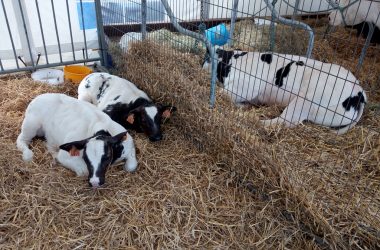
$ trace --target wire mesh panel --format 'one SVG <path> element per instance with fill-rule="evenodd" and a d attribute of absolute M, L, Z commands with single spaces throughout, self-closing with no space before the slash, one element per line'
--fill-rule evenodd
<path fill-rule="evenodd" d="M 0 31 L 3 35 L 3 39 L 0 42 L 0 73 L 8 73 L 69 64 L 97 61 L 102 61 L 102 41 L 104 38 L 98 30 L 98 26 L 102 27 L 101 19 L 97 21 L 98 17 L 96 13 L 96 1 L 92 0 L 70 0 L 60 1 L 54 0 L 48 1 L 34 0 L 30 1 L 20 0 L 1 0 L 0 17 Z"/>
<path fill-rule="evenodd" d="M 221 165 L 233 173 L 232 181 L 237 187 L 246 189 L 260 205 L 252 209 L 263 214 L 263 218 L 246 218 L 244 230 L 232 226 L 235 222 L 219 220 L 214 232 L 210 232 L 216 246 L 227 245 L 245 247 L 257 246 L 266 248 L 278 245 L 288 248 L 378 248 L 380 231 L 379 132 L 379 92 L 380 72 L 379 21 L 380 3 L 376 1 L 306 1 L 300 0 L 264 1 L 232 1 L 216 0 L 194 1 L 168 1 L 175 21 L 188 30 L 206 36 L 216 49 L 218 86 L 212 110 L 208 106 L 211 60 L 205 45 L 196 39 L 176 32 L 161 1 L 102 1 L 106 32 L 111 38 L 110 51 L 117 66 L 115 72 L 132 81 L 156 98 L 174 102 L 178 108 L 178 132 L 199 146 L 199 150 L 217 158 Z M 142 2 L 146 2 L 146 40 L 141 31 L 144 10 Z M 274 224 L 259 224 L 265 219 L 272 220 Z M 228 232 L 223 240 L 217 232 Z M 191 222 L 206 223 L 191 217 Z M 200 237 L 197 242 L 206 241 Z"/>

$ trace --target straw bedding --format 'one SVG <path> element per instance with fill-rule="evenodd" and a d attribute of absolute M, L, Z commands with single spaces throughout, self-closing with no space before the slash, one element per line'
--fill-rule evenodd
<path fill-rule="evenodd" d="M 253 19 L 246 19 L 248 20 L 243 20 L 236 23 L 234 33 L 233 47 L 243 50 L 250 51 L 266 51 L 270 50 L 270 33 L 271 35 L 270 25 L 263 25 L 255 24 Z M 307 50 L 308 40 L 308 35 L 302 30 L 293 28 L 279 23 L 274 26 L 274 39 L 273 50 L 280 53 L 295 54 L 305 54 Z"/>
<path fill-rule="evenodd" d="M 158 143 L 151 143 L 142 135 L 132 133 L 138 149 L 139 169 L 134 173 L 125 173 L 120 166 L 115 166 L 107 172 L 107 186 L 95 191 L 87 186 L 87 182 L 53 161 L 41 140 L 34 141 L 31 146 L 36 156 L 32 163 L 24 163 L 15 146 L 15 141 L 19 132 L 25 108 L 32 99 L 39 94 L 47 92 L 60 92 L 76 97 L 76 86 L 69 84 L 57 87 L 51 87 L 30 81 L 28 75 L 1 78 L 2 94 L 0 98 L 0 132 L 1 140 L 0 163 L 3 169 L 0 179 L 1 194 L 0 205 L 0 249 L 19 248 L 42 248 L 46 249 L 71 248 L 104 248 L 113 249 L 129 247 L 138 249 L 145 248 L 153 249 L 160 248 L 256 248 L 260 249 L 277 248 L 316 248 L 312 233 L 302 231 L 300 226 L 285 217 L 279 200 L 266 193 L 254 181 L 230 171 L 220 161 L 187 140 L 188 131 L 180 130 L 181 116 L 185 109 L 177 102 L 182 111 L 164 125 L 165 140 Z M 202 141 L 201 133 L 191 135 L 193 139 Z"/>
<path fill-rule="evenodd" d="M 379 134 L 380 122 L 378 118 L 377 95 L 369 91 L 370 101 L 360 124 L 343 136 L 336 136 L 328 130 L 311 124 L 301 125 L 293 129 L 276 128 L 264 129 L 255 122 L 261 117 L 275 117 L 281 110 L 277 108 L 236 108 L 218 91 L 216 109 L 210 110 L 208 106 L 209 84 L 209 75 L 198 69 L 200 59 L 193 55 L 179 53 L 169 48 L 163 47 L 150 42 L 132 44 L 126 56 L 114 48 L 114 53 L 118 69 L 117 73 L 131 80 L 150 94 L 168 102 L 174 102 L 179 109 L 175 126 L 197 146 L 218 161 L 220 166 L 253 183 L 254 191 L 267 199 L 277 201 L 276 208 L 280 210 L 282 217 L 290 223 L 294 223 L 306 238 L 319 248 L 378 248 L 380 243 L 380 176 L 379 159 L 380 145 Z M 366 89 L 372 85 L 377 84 L 372 70 L 367 66 L 378 67 L 373 61 L 364 63 L 360 72 L 366 72 L 370 74 L 359 74 L 359 78 Z M 334 50 L 334 40 L 326 51 L 334 51 L 335 57 L 326 58 L 338 63 L 342 57 L 350 70 L 355 71 L 349 57 Z M 314 53 L 316 58 L 324 54 L 321 50 L 328 46 L 320 34 L 317 38 Z M 377 47 L 371 53 L 380 54 Z"/>
<path fill-rule="evenodd" d="M 378 111 L 376 94 L 370 94 L 370 102 L 361 123 L 344 136 L 336 136 L 326 129 L 309 124 L 292 129 L 264 129 L 255 122 L 261 117 L 275 117 L 281 110 L 276 107 L 248 108 L 235 108 L 218 90 L 216 108 L 212 110 L 208 108 L 209 75 L 198 69 L 201 58 L 188 54 L 183 54 L 151 42 L 131 45 L 127 55 L 113 47 L 114 60 L 118 66 L 116 73 L 131 80 L 159 101 L 176 105 L 179 111 L 163 126 L 165 139 L 158 143 L 149 143 L 143 135 L 132 133 L 138 149 L 139 167 L 136 173 L 125 173 L 119 165 L 108 170 L 106 186 L 95 191 L 87 187 L 87 182 L 54 162 L 44 147 L 44 142 L 37 140 L 31 144 L 36 157 L 32 163 L 25 164 L 15 146 L 25 108 L 36 95 L 47 92 L 61 92 L 76 97 L 76 87 L 68 84 L 58 87 L 50 87 L 29 81 L 29 75 L 1 78 L 2 92 L 0 99 L 0 164 L 4 168 L 1 176 L 0 231 L 0 248 L 126 248 L 201 248 L 316 249 L 379 248 L 380 236 L 380 172 L 379 163 L 380 148 Z M 322 50 L 336 52 L 327 42 L 318 39 L 313 55 L 335 60 Z M 376 85 L 375 76 L 363 73 L 360 78 L 367 89 Z M 365 62 L 361 72 L 374 73 Z M 351 63 L 347 57 L 343 63 Z"/>

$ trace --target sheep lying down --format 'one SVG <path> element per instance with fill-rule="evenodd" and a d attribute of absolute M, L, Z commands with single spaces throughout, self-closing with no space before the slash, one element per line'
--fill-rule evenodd
<path fill-rule="evenodd" d="M 216 49 L 218 60 L 217 69 L 217 78 L 223 85 L 223 89 L 236 105 L 241 105 L 247 103 L 258 105 L 262 104 L 269 105 L 276 105 L 286 107 L 280 116 L 273 119 L 260 121 L 265 126 L 277 124 L 283 124 L 289 127 L 296 126 L 304 121 L 308 121 L 337 130 L 337 134 L 343 134 L 353 127 L 361 118 L 367 98 L 365 93 L 359 82 L 351 72 L 339 65 L 326 63 L 300 56 L 283 54 L 236 51 L 229 51 Z M 208 60 L 202 65 L 206 69 L 212 69 Z"/>
<path fill-rule="evenodd" d="M 88 181 L 91 187 L 98 187 L 105 183 L 105 174 L 109 166 L 120 161 L 127 160 L 123 168 L 127 171 L 135 171 L 137 164 L 134 142 L 132 138 L 122 126 L 115 122 L 107 115 L 93 105 L 62 94 L 57 94 L 49 93 L 37 96 L 27 107 L 21 129 L 21 132 L 17 139 L 17 147 L 22 152 L 24 161 L 31 161 L 33 157 L 33 153 L 28 146 L 33 138 L 37 136 L 45 137 L 47 149 L 57 161 L 67 168 L 73 171 L 79 176 L 88 176 Z"/>
<path fill-rule="evenodd" d="M 361 36 L 367 38 L 369 34 L 370 29 L 370 25 L 374 25 L 374 32 L 371 38 L 370 43 L 380 43 L 380 1 L 368 1 L 364 0 L 358 1 L 340 0 L 338 5 L 342 8 L 342 11 L 338 10 L 334 10 L 330 12 L 329 17 L 329 26 L 344 26 L 353 28 L 357 30 L 357 36 Z"/>
<path fill-rule="evenodd" d="M 169 105 L 164 105 L 160 103 L 156 103 L 143 91 L 134 84 L 126 79 L 121 78 L 117 76 L 106 73 L 92 73 L 84 78 L 78 86 L 78 99 L 89 102 L 95 105 L 100 109 L 111 117 L 111 119 L 117 122 L 127 129 L 145 133 L 151 142 L 160 141 L 163 137 L 161 129 L 162 121 L 171 117 L 172 113 L 176 111 L 176 107 Z"/>

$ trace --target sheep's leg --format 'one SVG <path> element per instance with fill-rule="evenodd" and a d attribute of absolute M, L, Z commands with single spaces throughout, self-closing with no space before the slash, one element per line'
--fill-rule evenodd
<path fill-rule="evenodd" d="M 18 137 L 16 142 L 17 146 L 17 147 L 23 154 L 23 160 L 26 161 L 31 161 L 33 158 L 33 153 L 29 148 L 28 146 L 32 140 L 38 133 L 40 129 L 41 125 L 35 117 L 31 115 L 26 115 L 21 128 L 21 132 Z"/>
<path fill-rule="evenodd" d="M 60 163 L 65 167 L 73 171 L 78 175 L 76 176 L 82 176 L 87 177 L 88 175 L 88 171 L 87 166 L 82 158 L 82 156 L 72 156 L 67 152 L 63 150 L 59 150 L 57 157 L 58 162 Z"/>
<path fill-rule="evenodd" d="M 293 127 L 299 124 L 305 120 L 307 119 L 310 108 L 311 102 L 306 100 L 302 97 L 298 97 L 293 100 L 290 103 L 287 108 L 285 108 L 281 115 L 278 117 L 273 119 L 263 120 L 259 121 L 265 126 L 269 126 L 279 124 L 283 124 L 287 127 Z"/>
<path fill-rule="evenodd" d="M 137 164 L 136 154 L 136 150 L 135 145 L 131 137 L 128 137 L 127 141 L 123 143 L 124 149 L 127 153 L 126 160 L 126 162 L 124 166 L 124 170 L 130 172 L 132 172 L 136 170 L 138 163 Z"/>
<path fill-rule="evenodd" d="M 230 98 L 236 107 L 245 107 L 251 105 L 256 105 L 257 103 L 258 92 L 254 92 L 249 95 L 249 99 L 247 95 L 248 94 L 241 95 L 243 94 L 237 94 L 233 92 L 229 92 L 228 90 L 224 90 L 225 92 Z"/>
<path fill-rule="evenodd" d="M 235 102 L 235 106 L 242 108 L 244 108 L 256 105 L 254 102 L 246 101 L 242 101 L 244 100 L 237 102 Z"/>

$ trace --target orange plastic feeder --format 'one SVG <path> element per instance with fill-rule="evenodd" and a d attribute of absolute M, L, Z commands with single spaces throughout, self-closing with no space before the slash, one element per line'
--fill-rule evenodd
<path fill-rule="evenodd" d="M 86 66 L 76 65 L 70 65 L 64 67 L 64 77 L 65 79 L 74 83 L 78 84 L 88 75 L 93 72 L 92 69 Z"/>

